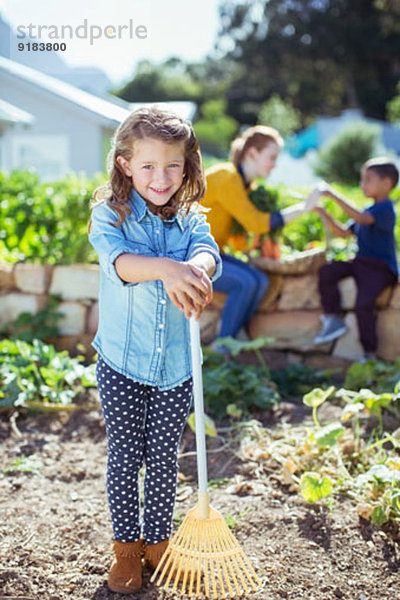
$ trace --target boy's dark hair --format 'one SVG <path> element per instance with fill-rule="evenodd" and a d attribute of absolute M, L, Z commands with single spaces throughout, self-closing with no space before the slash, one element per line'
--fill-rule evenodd
<path fill-rule="evenodd" d="M 399 179 L 399 172 L 394 162 L 390 160 L 386 157 L 377 157 L 369 160 L 364 164 L 363 168 L 372 170 L 377 173 L 379 177 L 384 178 L 389 178 L 392 183 L 392 188 L 395 188 L 397 186 Z"/>

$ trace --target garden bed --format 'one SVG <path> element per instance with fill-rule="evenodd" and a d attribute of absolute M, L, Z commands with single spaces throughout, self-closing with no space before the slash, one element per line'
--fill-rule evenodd
<path fill-rule="evenodd" d="M 14 418 L 3 415 L 0 421 L 0 440 L 2 444 L 2 475 L 0 479 L 0 554 L 2 558 L 0 574 L 0 598 L 40 600 L 116 600 L 121 596 L 109 592 L 105 583 L 111 558 L 110 543 L 112 537 L 105 492 L 106 449 L 104 427 L 100 411 L 96 410 Z M 244 461 L 240 448 L 240 437 L 229 437 L 225 429 L 224 438 L 209 439 L 209 475 L 215 486 L 211 490 L 212 504 L 227 518 L 265 585 L 263 590 L 250 596 L 255 599 L 277 600 L 281 598 L 293 600 L 391 600 L 400 597 L 400 584 L 398 573 L 400 562 L 399 542 L 395 526 L 378 528 L 358 516 L 353 504 L 346 496 L 337 500 L 331 513 L 323 506 L 308 504 L 284 482 L 274 460 Z M 194 477 L 194 435 L 187 426 L 183 439 L 178 494 L 175 515 L 177 522 L 196 501 L 196 483 Z M 285 422 L 298 426 L 311 420 L 311 410 L 299 403 L 282 402 L 278 407 L 257 414 L 257 419 L 270 431 Z M 143 600 L 160 599 L 170 597 L 151 583 L 146 575 L 142 591 L 133 597 Z M 327 404 L 320 408 L 323 421 L 323 411 L 336 411 L 334 406 Z M 91 390 L 86 393 L 91 404 L 97 394 Z"/>

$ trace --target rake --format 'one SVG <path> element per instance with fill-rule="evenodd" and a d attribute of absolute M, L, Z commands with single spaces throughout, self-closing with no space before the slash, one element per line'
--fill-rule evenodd
<path fill-rule="evenodd" d="M 201 350 L 199 324 L 192 316 L 190 322 L 190 338 L 193 374 L 193 386 L 195 413 L 198 480 L 198 505 L 189 511 L 181 525 L 171 540 L 156 569 L 151 578 L 152 583 L 158 578 L 157 583 L 173 592 L 187 593 L 190 597 L 194 593 L 197 599 L 203 592 L 207 598 L 234 597 L 256 591 L 262 586 L 261 582 L 239 544 L 230 531 L 221 514 L 209 505 L 207 478 L 204 407 L 201 362 Z"/>

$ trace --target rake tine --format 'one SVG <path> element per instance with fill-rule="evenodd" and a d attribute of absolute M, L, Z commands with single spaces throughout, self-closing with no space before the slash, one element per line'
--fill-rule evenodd
<path fill-rule="evenodd" d="M 226 583 L 230 597 L 234 597 L 234 593 L 232 587 L 230 577 L 227 570 L 226 558 L 221 547 L 220 533 L 216 527 L 215 529 L 215 540 L 218 554 L 220 555 L 220 559 L 222 571 L 225 578 Z"/>
<path fill-rule="evenodd" d="M 236 592 L 239 596 L 242 595 L 242 591 L 240 588 L 237 578 L 237 573 L 235 567 L 236 565 L 234 559 L 234 547 L 232 550 L 229 546 L 227 540 L 227 531 L 229 534 L 229 529 L 224 522 L 224 525 L 221 529 L 221 543 L 223 550 L 226 554 L 228 567 L 232 580 L 233 580 Z M 245 589 L 246 593 L 248 590 L 247 585 Z M 235 544 L 237 547 L 237 543 L 235 539 Z"/>
<path fill-rule="evenodd" d="M 213 591 L 214 596 L 214 600 L 217 598 L 216 581 L 216 575 L 217 565 L 216 561 L 214 562 L 212 546 L 213 536 L 211 530 L 211 535 L 208 536 L 207 541 L 208 541 L 207 548 L 207 552 L 209 559 L 210 568 L 211 574 L 211 580 Z"/>
<path fill-rule="evenodd" d="M 226 539 L 224 536 L 223 542 L 231 560 L 231 564 L 234 572 L 238 575 L 243 587 L 245 593 L 248 593 L 250 591 L 243 576 L 238 564 L 236 555 L 237 553 L 237 548 L 233 548 L 232 551 L 229 551 L 229 547 Z M 235 546 L 236 545 L 240 552 L 240 548 L 236 542 Z M 229 533 L 229 529 L 227 527 L 228 531 Z M 236 584 L 236 578 L 235 581 Z"/>
<path fill-rule="evenodd" d="M 202 541 L 204 538 L 204 522 L 200 520 L 200 524 L 199 545 L 199 561 L 202 556 Z M 200 596 L 201 580 L 201 570 L 200 568 L 197 574 L 196 597 Z"/>
<path fill-rule="evenodd" d="M 226 595 L 225 588 L 223 580 L 222 572 L 222 568 L 218 565 L 218 561 L 215 561 L 216 571 L 217 569 L 218 578 L 221 589 L 224 596 Z M 214 554 L 217 554 L 215 539 L 215 533 L 213 530 L 213 535 L 211 536 L 212 544 L 212 550 Z M 214 591 L 215 597 L 214 595 L 215 600 L 217 597 L 217 593 L 218 592 Z"/>
<path fill-rule="evenodd" d="M 191 532 L 189 527 L 189 535 L 186 536 L 183 546 L 179 548 L 174 562 L 171 571 L 170 576 L 173 576 L 175 572 L 175 577 L 173 586 L 172 591 L 176 590 L 179 584 L 180 577 L 182 570 L 184 558 L 184 555 L 188 548 L 190 543 L 191 536 Z M 167 582 L 169 585 L 169 578 Z"/>
<path fill-rule="evenodd" d="M 194 569 L 195 551 L 195 538 L 194 531 L 192 531 L 192 534 L 190 540 L 190 546 L 189 550 L 190 562 L 188 560 L 187 564 L 187 568 L 185 570 L 182 585 L 181 595 L 183 595 L 187 584 L 188 576 L 189 578 L 189 573 L 191 574 L 192 573 Z"/>
<path fill-rule="evenodd" d="M 239 550 L 238 556 L 242 564 L 245 573 L 251 583 L 254 590 L 257 590 L 257 585 L 262 587 L 262 583 L 257 575 L 252 565 L 241 547 L 228 528 L 228 533 L 230 538 L 235 542 Z M 251 576 L 249 573 L 250 570 Z"/>
<path fill-rule="evenodd" d="M 208 555 L 207 557 L 208 550 L 207 537 L 208 539 L 207 531 L 205 531 L 204 540 L 203 547 L 204 545 L 203 551 L 204 557 L 205 575 L 204 579 L 205 583 L 205 593 L 207 598 L 209 598 L 209 577 L 208 566 L 209 568 L 208 559 Z"/>

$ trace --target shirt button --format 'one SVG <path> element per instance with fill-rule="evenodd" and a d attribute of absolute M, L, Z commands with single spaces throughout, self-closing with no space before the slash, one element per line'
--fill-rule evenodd
<path fill-rule="evenodd" d="M 162 322 L 160 325 L 159 323 L 159 328 L 162 329 L 164 328 L 164 324 Z"/>
<path fill-rule="evenodd" d="M 166 304 L 166 300 L 165 299 L 161 299 L 160 302 L 160 304 L 165 305 Z"/>
<path fill-rule="evenodd" d="M 161 353 L 162 352 L 162 348 L 160 347 L 158 347 L 157 350 L 157 352 Z"/>
<path fill-rule="evenodd" d="M 158 228 L 156 231 L 156 234 L 159 234 L 160 232 L 160 231 Z"/>

